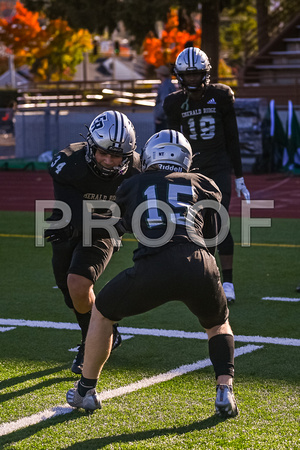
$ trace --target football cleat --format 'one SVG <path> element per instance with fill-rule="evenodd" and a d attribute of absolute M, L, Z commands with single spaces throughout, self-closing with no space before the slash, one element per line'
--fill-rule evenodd
<path fill-rule="evenodd" d="M 300 294 L 300 283 L 296 288 L 296 292 L 299 292 Z"/>
<path fill-rule="evenodd" d="M 78 347 L 78 352 L 72 364 L 71 371 L 76 374 L 82 374 L 84 355 L 84 351 L 85 347 L 84 343 L 81 343 Z M 114 324 L 113 327 L 113 341 L 112 350 L 113 350 L 120 346 L 122 342 L 122 339 L 117 327 L 118 324 Z"/>
<path fill-rule="evenodd" d="M 113 339 L 112 350 L 113 350 L 120 346 L 122 342 L 122 339 L 120 334 L 117 328 L 118 324 L 114 324 L 113 327 Z"/>
<path fill-rule="evenodd" d="M 80 374 L 82 373 L 84 354 L 84 345 L 82 342 L 78 347 L 78 352 L 72 364 L 71 371 L 76 374 Z"/>
<path fill-rule="evenodd" d="M 217 393 L 215 403 L 215 408 L 216 414 L 224 418 L 234 417 L 238 415 L 238 410 L 236 402 L 234 396 L 232 386 L 221 384 L 216 386 Z"/>
<path fill-rule="evenodd" d="M 69 405 L 74 408 L 81 408 L 87 411 L 93 411 L 97 409 L 101 409 L 101 404 L 100 397 L 97 393 L 95 387 L 87 391 L 84 397 L 81 396 L 78 391 L 78 381 L 74 384 L 74 388 L 69 389 L 66 395 L 66 399 Z"/>
<path fill-rule="evenodd" d="M 227 300 L 228 303 L 236 301 L 235 300 L 235 293 L 233 283 L 225 282 L 224 281 L 223 286 L 224 292 L 226 296 Z"/>

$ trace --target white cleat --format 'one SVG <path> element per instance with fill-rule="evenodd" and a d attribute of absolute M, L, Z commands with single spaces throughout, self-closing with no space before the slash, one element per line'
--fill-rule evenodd
<path fill-rule="evenodd" d="M 236 301 L 235 300 L 235 293 L 233 283 L 225 282 L 224 281 L 223 286 L 224 292 L 226 296 L 227 300 L 228 303 Z"/>
<path fill-rule="evenodd" d="M 224 418 L 234 417 L 238 415 L 238 410 L 236 402 L 233 393 L 232 386 L 224 385 L 221 384 L 217 386 L 217 393 L 216 397 L 215 406 L 216 414 Z"/>
<path fill-rule="evenodd" d="M 95 388 L 88 390 L 85 396 L 83 397 L 79 394 L 77 386 L 79 385 L 77 381 L 74 388 L 69 389 L 66 395 L 66 398 L 69 405 L 75 408 L 81 408 L 87 411 L 93 411 L 97 409 L 101 409 L 101 404 L 100 397 L 97 393 Z"/>

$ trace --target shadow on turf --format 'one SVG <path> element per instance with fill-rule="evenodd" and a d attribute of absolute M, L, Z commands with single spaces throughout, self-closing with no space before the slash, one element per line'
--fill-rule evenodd
<path fill-rule="evenodd" d="M 160 437 L 183 435 L 191 432 L 204 430 L 214 427 L 228 419 L 224 419 L 214 415 L 201 421 L 178 427 L 173 427 L 157 429 L 153 429 L 145 431 L 140 431 L 136 433 L 124 434 L 116 436 L 110 436 L 87 440 L 74 444 L 65 448 L 69 450 L 85 450 L 100 449 L 110 445 L 119 444 L 131 443 L 131 445 L 140 441 L 145 441 Z"/>
<path fill-rule="evenodd" d="M 60 372 L 69 368 L 69 364 L 67 365 L 66 364 L 40 371 L 35 372 L 5 380 L 0 382 L 0 390 L 20 384 L 25 382 L 29 380 L 41 378 L 45 377 L 52 374 Z M 45 380 L 33 386 L 19 390 L 16 392 L 7 393 L 2 395 L 0 393 L 0 403 L 23 395 L 44 387 L 50 386 L 62 381 L 74 381 L 74 376 L 66 377 L 62 376 Z"/>
<path fill-rule="evenodd" d="M 123 434 L 116 436 L 108 436 L 100 438 L 92 439 L 77 443 L 64 448 L 74 450 L 96 450 L 105 447 L 110 444 L 139 442 L 140 441 L 149 440 L 158 437 L 172 435 L 181 435 L 198 430 L 199 431 L 214 427 L 228 419 L 225 419 L 214 415 L 201 421 L 178 427 L 173 427 L 157 429 L 153 429 L 145 431 L 140 431 L 135 433 Z M 11 433 L 5 436 L 0 437 L 0 448 L 13 442 L 14 443 L 20 442 L 38 433 L 42 430 L 55 426 L 61 423 L 70 422 L 74 420 L 78 420 L 79 417 L 86 413 L 82 411 L 74 410 L 71 416 L 68 414 L 67 420 L 65 415 L 53 418 Z"/>

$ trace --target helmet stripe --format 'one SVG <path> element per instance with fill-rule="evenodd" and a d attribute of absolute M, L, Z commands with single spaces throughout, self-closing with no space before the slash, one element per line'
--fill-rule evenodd
<path fill-rule="evenodd" d="M 189 66 L 191 68 L 195 68 L 195 52 L 193 47 L 190 47 L 189 50 L 189 61 L 190 59 Z"/>
<path fill-rule="evenodd" d="M 178 132 L 174 130 L 170 130 L 171 135 L 170 136 L 170 141 L 171 143 L 175 143 L 178 144 L 179 140 Z"/>
<path fill-rule="evenodd" d="M 114 141 L 121 144 L 122 142 L 123 135 L 124 131 L 124 123 L 122 114 L 121 114 L 117 111 L 114 112 L 115 116 L 115 132 Z"/>

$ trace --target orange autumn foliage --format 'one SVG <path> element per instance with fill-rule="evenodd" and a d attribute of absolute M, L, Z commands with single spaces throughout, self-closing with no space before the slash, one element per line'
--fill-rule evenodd
<path fill-rule="evenodd" d="M 9 22 L 5 18 L 0 18 L 0 26 L 3 31 L 1 34 L 1 42 L 7 47 L 7 51 L 14 54 L 17 65 L 21 65 L 25 63 L 28 57 L 28 53 L 35 47 L 39 45 L 41 41 L 41 31 L 42 31 L 39 20 L 40 18 L 39 14 L 29 11 L 17 0 L 15 7 L 16 13 Z"/>
<path fill-rule="evenodd" d="M 197 29 L 194 34 L 190 34 L 187 30 L 180 31 L 178 28 L 179 22 L 177 9 L 171 9 L 167 17 L 167 21 L 162 32 L 161 38 L 156 38 L 153 32 L 149 32 L 143 43 L 143 55 L 146 62 L 155 67 L 160 67 L 160 66 L 174 63 L 179 53 L 185 48 L 185 44 L 190 41 L 196 46 L 200 47 L 201 43 L 201 28 Z"/>
<path fill-rule="evenodd" d="M 16 69 L 24 64 L 29 66 L 33 74 L 36 81 L 47 80 L 57 81 L 63 79 L 71 80 L 76 71 L 76 68 L 83 59 L 83 53 L 92 49 L 92 38 L 89 32 L 85 29 L 73 30 L 68 24 L 68 22 L 61 19 L 47 20 L 43 16 L 28 10 L 17 0 L 15 7 L 16 13 L 9 21 L 5 19 L 0 19 L 0 42 L 5 47 L 7 52 L 13 54 Z"/>

